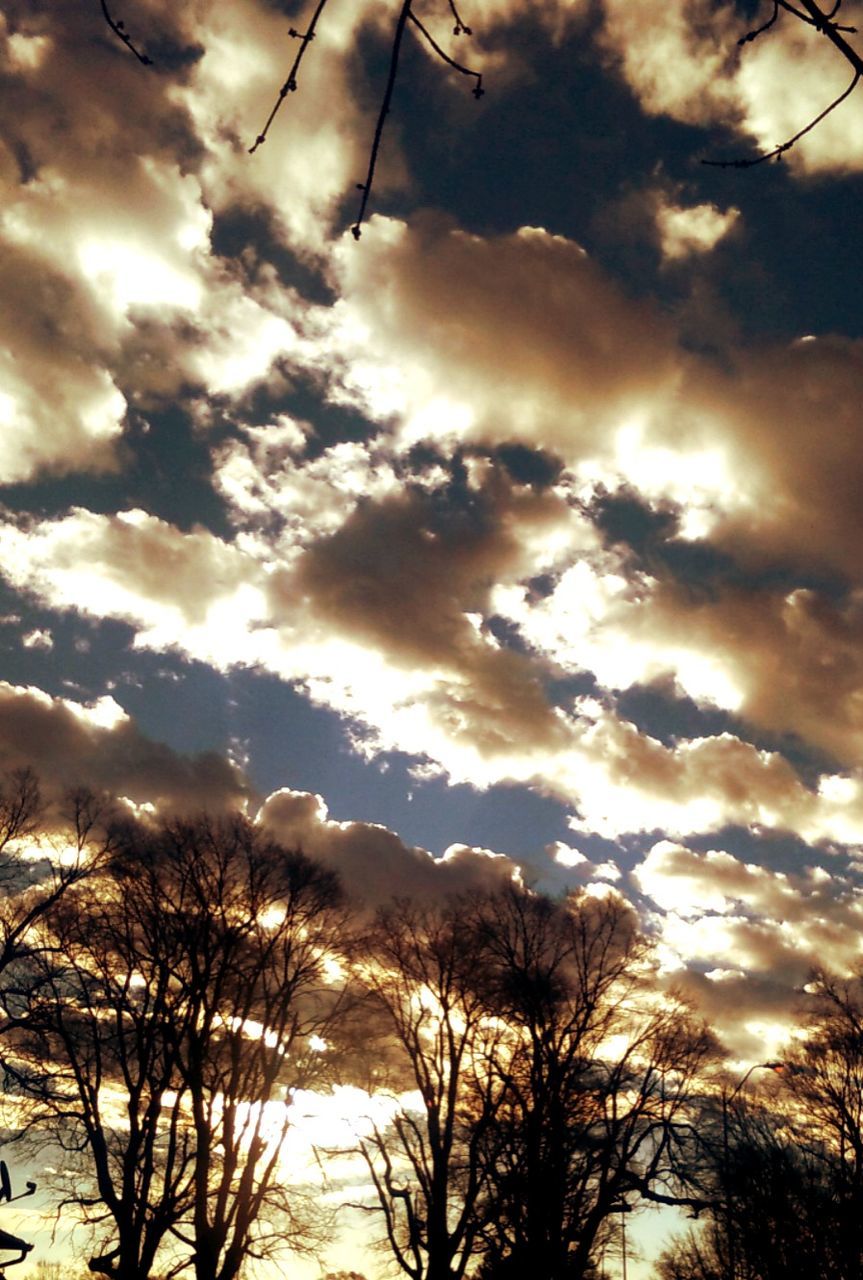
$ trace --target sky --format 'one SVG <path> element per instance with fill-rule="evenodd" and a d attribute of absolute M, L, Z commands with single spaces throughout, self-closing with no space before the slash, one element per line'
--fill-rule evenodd
<path fill-rule="evenodd" d="M 6 0 L 0 23 L 4 95 L 0 152 L 0 769 L 33 764 L 51 789 L 85 782 L 135 807 L 259 811 L 284 840 L 330 862 L 367 902 L 496 884 L 516 873 L 549 892 L 620 893 L 637 904 L 667 976 L 698 1003 L 741 1065 L 779 1053 L 813 964 L 846 969 L 859 962 L 863 916 L 863 437 L 863 305 L 860 300 L 863 95 L 853 95 L 778 161 L 744 169 L 702 163 L 758 156 L 795 134 L 848 84 L 851 69 L 817 33 L 787 15 L 758 40 L 737 44 L 770 7 L 710 0 L 464 0 L 460 37 L 445 0 L 416 0 L 416 12 L 444 50 L 483 76 L 483 97 L 408 30 L 362 237 L 352 237 L 397 9 L 392 0 L 331 0 L 265 144 L 249 154 L 291 65 L 309 8 L 286 0 L 136 0 L 115 10 L 153 65 L 144 67 L 109 31 L 96 0 Z"/>

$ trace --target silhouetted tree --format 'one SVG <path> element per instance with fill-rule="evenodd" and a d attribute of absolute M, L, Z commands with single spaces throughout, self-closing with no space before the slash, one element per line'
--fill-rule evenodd
<path fill-rule="evenodd" d="M 479 1205 L 483 1191 L 482 1140 L 495 1121 L 502 1088 L 487 1066 L 507 1034 L 505 1026 L 490 1017 L 484 993 L 477 981 L 478 948 L 468 902 L 452 898 L 443 904 L 421 907 L 403 900 L 379 912 L 367 935 L 362 962 L 363 978 L 400 1052 L 400 1064 L 392 1082 L 394 1091 L 415 1090 L 417 1102 L 398 1106 L 389 1129 L 374 1128 L 371 1137 L 361 1144 L 394 1260 L 412 1280 L 456 1280 L 464 1274 L 474 1251 L 480 1222 Z"/>
<path fill-rule="evenodd" d="M 399 1107 L 390 1129 L 376 1129 L 363 1147 L 394 1258 L 411 1280 L 457 1280 L 483 1254 L 481 1275 L 493 1279 L 534 1275 L 550 1280 L 589 1276 L 600 1248 L 609 1242 L 623 1198 L 700 1206 L 692 1125 L 693 1095 L 702 1069 L 714 1051 L 713 1041 L 675 998 L 660 995 L 650 980 L 649 947 L 638 932 L 633 911 L 617 897 L 576 896 L 561 905 L 514 887 L 491 895 L 456 899 L 432 908 L 401 902 L 378 914 L 365 951 L 365 978 L 400 1048 L 409 1080 L 395 1079 L 394 1089 L 414 1088 L 418 1102 Z"/>
<path fill-rule="evenodd" d="M 122 1280 L 148 1280 L 160 1252 L 170 1243 L 179 1269 L 191 1260 L 197 1280 L 234 1280 L 244 1262 L 273 1244 L 271 1222 L 278 1218 L 278 1238 L 301 1246 L 308 1238 L 279 1175 L 279 1152 L 290 1123 L 291 1092 L 322 1078 L 327 1061 L 322 1047 L 339 999 L 324 973 L 343 926 L 336 878 L 301 854 L 282 849 L 241 818 L 218 822 L 205 818 L 164 824 L 155 831 L 132 826 L 118 837 L 109 868 L 99 879 L 66 893 L 41 921 L 41 947 L 33 949 L 27 979 L 6 995 L 7 1027 L 16 1032 L 5 1066 L 35 1102 L 32 1124 L 63 1148 L 75 1181 L 66 1198 L 93 1225 L 106 1250 L 90 1260 L 90 1270 Z"/>
<path fill-rule="evenodd" d="M 482 1273 L 488 1280 L 534 1275 L 553 1280 L 587 1276 L 613 1231 L 612 1218 L 624 1204 L 648 1200 L 671 1204 L 701 1204 L 691 1120 L 700 1074 L 715 1051 L 712 1038 L 674 997 L 661 996 L 650 983 L 649 946 L 638 930 L 634 913 L 616 894 L 600 899 L 581 893 L 560 904 L 512 889 L 479 905 L 475 921 L 488 1004 L 517 1034 L 514 1049 L 489 1064 L 503 1091 L 495 1126 L 486 1133 L 482 1149 L 488 1194 L 483 1232 L 486 1258 Z"/>
<path fill-rule="evenodd" d="M 863 1275 L 863 1216 L 859 1210 L 863 1200 L 863 969 L 846 979 L 823 971 L 815 974 L 809 986 L 810 998 L 804 1019 L 804 1036 L 790 1046 L 783 1073 L 784 1091 L 798 1141 L 808 1157 L 819 1164 L 830 1187 L 833 1206 L 831 1224 L 837 1272 L 843 1279 Z"/>
<path fill-rule="evenodd" d="M 111 810 L 106 801 L 84 787 L 69 790 L 48 823 L 37 774 L 27 767 L 8 772 L 0 783 L 0 975 L 4 975 L 28 949 L 35 924 L 56 905 L 70 887 L 95 872 L 111 845 Z"/>
<path fill-rule="evenodd" d="M 848 1280 L 860 1270 L 847 1271 L 843 1257 L 840 1203 L 835 1194 L 831 1171 L 823 1159 L 801 1144 L 788 1123 L 789 1118 L 774 1095 L 753 1104 L 738 1101 L 726 1116 L 727 1143 L 713 1143 L 716 1197 L 703 1222 L 676 1241 L 657 1262 L 658 1280 L 830 1280 Z"/>
<path fill-rule="evenodd" d="M 712 1163 L 715 1195 L 706 1226 L 675 1243 L 658 1264 L 660 1280 L 766 1280 L 853 1280 L 863 1274 L 863 1221 L 860 1210 L 863 1181 L 863 975 L 843 979 L 822 971 L 813 977 L 801 1035 L 793 1038 L 783 1062 L 776 1064 L 779 1083 L 753 1101 L 740 1097 L 720 1113 L 717 1100 L 706 1096 L 700 1129 L 703 1152 Z"/>

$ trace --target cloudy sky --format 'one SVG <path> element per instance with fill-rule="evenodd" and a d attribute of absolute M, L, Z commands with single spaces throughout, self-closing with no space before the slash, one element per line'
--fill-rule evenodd
<path fill-rule="evenodd" d="M 0 766 L 33 763 L 51 787 L 82 781 L 156 808 L 259 806 L 282 837 L 333 862 L 367 899 L 489 883 L 515 870 L 555 891 L 574 885 L 633 898 L 659 941 L 664 969 L 699 999 L 741 1061 L 774 1051 L 811 963 L 854 964 L 863 922 L 863 483 L 860 198 L 863 193 L 863 94 L 851 97 L 778 162 L 744 170 L 701 163 L 756 155 L 790 138 L 847 85 L 851 69 L 814 31 L 787 15 L 765 36 L 740 47 L 757 5 L 706 0 L 464 0 L 459 38 L 446 0 L 417 0 L 415 10 L 443 50 L 483 75 L 483 98 L 409 29 L 362 239 L 351 235 L 386 73 L 396 0 L 329 0 L 292 92 L 255 155 L 248 153 L 287 74 L 310 9 L 290 0 L 129 0 L 115 12 L 154 64 L 146 68 L 107 29 L 97 0 L 7 0 L 1 28 L 4 83 L 0 232 Z"/>

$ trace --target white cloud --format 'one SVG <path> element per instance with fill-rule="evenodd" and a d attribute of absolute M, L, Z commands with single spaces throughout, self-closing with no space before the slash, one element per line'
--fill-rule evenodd
<path fill-rule="evenodd" d="M 739 210 L 733 207 L 723 211 L 713 204 L 706 203 L 688 207 L 677 205 L 660 196 L 656 209 L 656 218 L 662 254 L 666 260 L 675 260 L 709 252 L 732 230 L 740 215 Z"/>
<path fill-rule="evenodd" d="M 21 640 L 22 647 L 26 649 L 51 650 L 53 647 L 53 638 L 50 630 L 43 628 L 36 628 L 22 635 Z"/>
<path fill-rule="evenodd" d="M 563 842 L 558 841 L 548 846 L 546 850 L 551 858 L 560 865 L 567 869 L 580 868 L 590 863 L 587 857 L 578 849 Z"/>

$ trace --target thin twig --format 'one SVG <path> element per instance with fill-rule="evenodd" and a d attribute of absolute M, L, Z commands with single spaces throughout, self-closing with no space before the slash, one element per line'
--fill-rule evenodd
<path fill-rule="evenodd" d="M 845 100 L 853 92 L 861 78 L 861 72 L 857 71 L 848 87 L 824 110 L 795 135 L 769 152 L 754 158 L 729 160 L 725 161 L 704 159 L 701 163 L 712 167 L 735 168 L 751 168 L 771 159 L 780 159 L 783 154 L 789 150 L 804 136 L 817 126 L 822 120 Z"/>
<path fill-rule="evenodd" d="M 474 78 L 477 82 L 475 88 L 471 91 L 478 100 L 485 92 L 482 86 L 482 73 L 474 71 L 457 62 L 440 47 L 416 15 L 412 11 L 408 14 L 410 19 L 419 30 L 436 54 L 447 64 L 461 73 Z"/>
<path fill-rule="evenodd" d="M 453 15 L 455 23 L 453 30 L 453 34 L 457 36 L 463 34 L 470 36 L 473 34 L 472 29 L 463 22 L 454 0 L 449 0 L 449 7 Z"/>
<path fill-rule="evenodd" d="M 253 154 L 266 140 L 270 128 L 287 94 L 297 89 L 297 75 L 306 50 L 315 36 L 316 27 L 328 0 L 319 0 L 306 32 L 302 35 L 291 26 L 288 35 L 301 41 L 299 48 L 286 80 L 282 86 L 263 128 L 248 153 Z"/>
<path fill-rule="evenodd" d="M 829 14 L 824 13 L 814 4 L 805 5 L 807 11 L 803 12 L 787 0 L 776 0 L 780 7 L 807 24 L 826 34 L 830 31 L 837 31 L 856 35 L 856 28 L 852 26 L 841 25 L 834 22 L 833 19 L 840 9 L 842 0 L 835 4 Z"/>
<path fill-rule="evenodd" d="M 756 39 L 771 28 L 777 21 L 779 14 L 780 6 L 778 0 L 774 0 L 773 12 L 770 18 L 761 26 L 748 32 L 737 41 L 738 46 L 742 46 Z"/>
<path fill-rule="evenodd" d="M 812 24 L 831 41 L 855 69 L 859 71 L 863 70 L 863 63 L 858 52 L 845 40 L 842 33 L 855 34 L 856 28 L 848 26 L 841 26 L 830 19 L 837 11 L 835 5 L 830 15 L 825 14 L 813 0 L 799 0 L 802 6 L 812 19 Z M 780 3 L 786 3 L 786 0 L 780 0 Z"/>
<path fill-rule="evenodd" d="M 356 184 L 362 195 L 357 217 L 351 231 L 354 238 L 359 240 L 369 198 L 373 183 L 375 169 L 385 123 L 389 110 L 396 79 L 401 45 L 407 20 L 410 13 L 412 0 L 403 0 L 396 26 L 392 47 L 387 85 L 376 125 L 365 183 Z"/>
<path fill-rule="evenodd" d="M 781 8 L 809 25 L 816 26 L 817 22 L 814 18 L 799 10 L 787 0 L 777 0 Z"/>
<path fill-rule="evenodd" d="M 146 66 L 153 65 L 152 59 L 138 49 L 127 32 L 124 23 L 120 20 L 113 18 L 107 6 L 106 0 L 100 0 L 101 7 L 104 18 L 107 24 L 112 31 L 139 61 Z"/>

